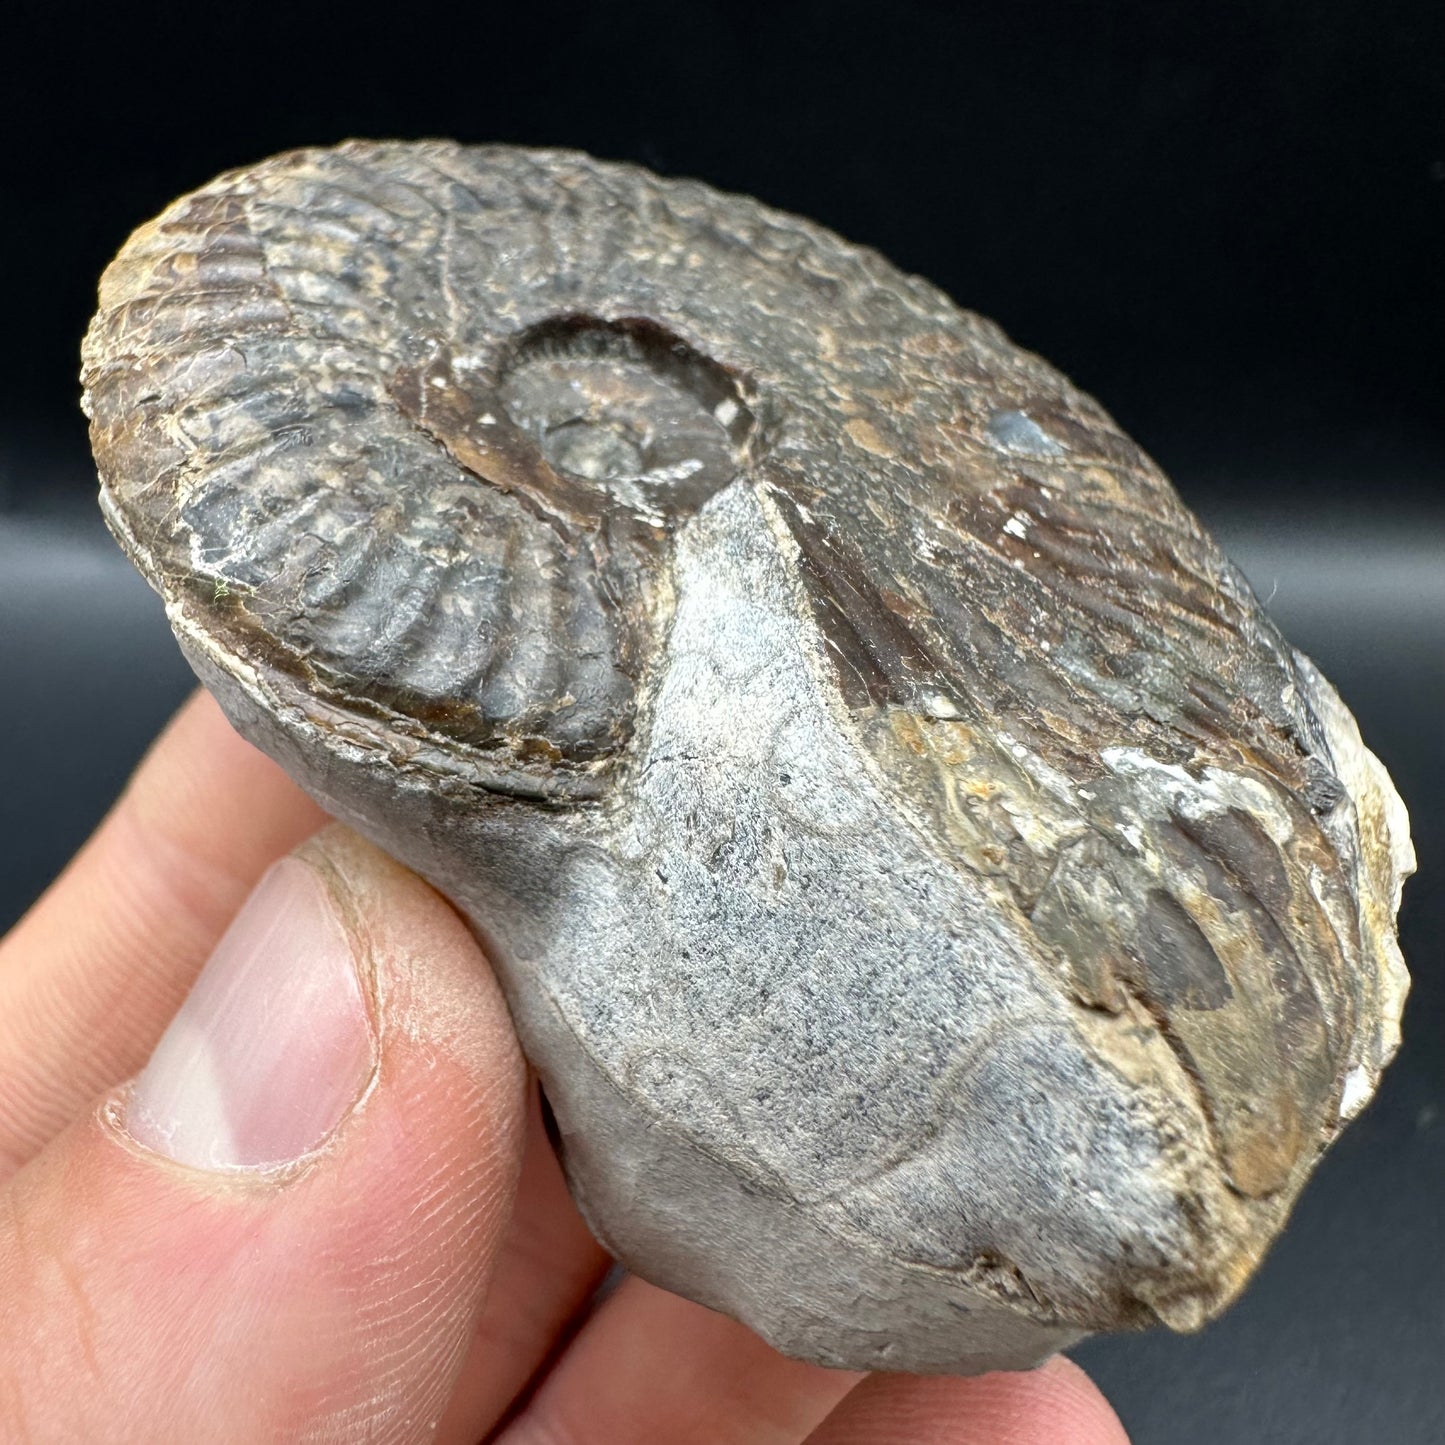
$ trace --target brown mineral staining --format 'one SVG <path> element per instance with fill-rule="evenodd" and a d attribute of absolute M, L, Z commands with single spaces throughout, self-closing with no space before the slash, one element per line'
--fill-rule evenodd
<path fill-rule="evenodd" d="M 324 800 L 439 884 L 486 932 L 528 1048 L 556 1106 L 572 1185 L 597 1232 L 639 1273 L 744 1317 L 785 1349 L 836 1364 L 946 1370 L 1024 1363 L 1092 1328 L 1201 1324 L 1241 1289 L 1323 1149 L 1369 1094 L 1396 1044 L 1405 979 L 1393 931 L 1401 880 L 1412 865 L 1404 809 L 1328 683 L 1286 642 L 1162 474 L 1093 400 L 934 288 L 811 224 L 699 186 L 563 152 L 358 143 L 286 155 L 222 177 L 139 230 L 107 271 L 85 353 L 85 384 L 108 521 L 167 604 L 188 654 L 239 724 Z M 758 1254 L 778 1260 L 776 1281 L 751 1278 Z"/>
<path fill-rule="evenodd" d="M 854 418 L 846 423 L 844 429 L 854 442 L 866 452 L 879 457 L 891 457 L 893 454 L 872 423 L 862 418 Z"/>

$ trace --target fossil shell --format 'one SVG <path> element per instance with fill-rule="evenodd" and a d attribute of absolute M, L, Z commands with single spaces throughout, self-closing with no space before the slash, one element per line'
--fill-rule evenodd
<path fill-rule="evenodd" d="M 445 144 L 357 144 L 281 156 L 217 179 L 137 231 L 105 274 L 83 372 L 107 521 L 165 602 L 186 654 L 238 726 L 319 798 L 447 892 L 486 938 L 556 1115 L 571 1188 L 600 1239 L 640 1275 L 740 1317 L 787 1352 L 848 1367 L 962 1371 L 1029 1364 L 1091 1330 L 1203 1323 L 1245 1284 L 1322 1150 L 1368 1097 L 1396 1045 L 1405 981 L 1393 920 L 1412 859 L 1402 804 L 1327 681 L 1289 646 L 1157 469 L 1090 398 L 935 289 L 817 227 L 741 198 L 573 154 Z"/>

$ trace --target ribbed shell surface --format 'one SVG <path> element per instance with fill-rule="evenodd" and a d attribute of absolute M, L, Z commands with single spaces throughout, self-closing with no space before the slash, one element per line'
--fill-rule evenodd
<path fill-rule="evenodd" d="M 1351 793 L 1329 686 L 1288 645 L 1158 470 L 1090 398 L 935 289 L 821 229 L 741 198 L 573 154 L 443 144 L 357 144 L 286 155 L 217 179 L 139 231 L 105 275 L 84 378 L 110 522 L 156 587 L 205 609 L 228 646 L 403 736 L 453 749 L 495 793 L 597 806 L 626 785 L 629 751 L 668 651 L 673 536 L 721 487 L 754 488 L 793 572 L 849 726 L 896 789 L 897 806 L 958 868 L 971 871 L 1081 1009 L 1144 1007 L 1194 1082 L 1230 1185 L 1247 1199 L 1292 1192 L 1341 1121 L 1343 1080 L 1389 1054 L 1400 985 L 1389 823 L 1378 804 Z M 542 452 L 519 410 L 517 376 L 558 360 L 582 370 L 613 358 L 695 400 L 721 462 L 689 459 L 640 477 L 568 471 Z"/>

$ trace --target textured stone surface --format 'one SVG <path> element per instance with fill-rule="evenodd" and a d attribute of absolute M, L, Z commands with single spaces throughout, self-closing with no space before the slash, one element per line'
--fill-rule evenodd
<path fill-rule="evenodd" d="M 107 272 L 84 356 L 87 403 L 111 529 L 161 594 L 187 656 L 239 726 L 319 798 L 445 890 L 483 933 L 556 1113 L 573 1191 L 599 1237 L 639 1274 L 742 1318 L 786 1351 L 850 1367 L 964 1371 L 1030 1363 L 1093 1329 L 1200 1325 L 1240 1291 L 1324 1147 L 1368 1097 L 1395 1047 L 1406 980 L 1393 933 L 1401 881 L 1413 865 L 1403 807 L 1328 682 L 1288 645 L 1158 470 L 1089 397 L 933 288 L 808 223 L 702 187 L 563 152 L 357 143 L 284 156 L 221 178 L 139 230 Z"/>

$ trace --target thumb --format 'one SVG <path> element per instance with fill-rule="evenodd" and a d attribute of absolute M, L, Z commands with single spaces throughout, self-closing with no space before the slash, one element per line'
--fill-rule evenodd
<path fill-rule="evenodd" d="M 350 833 L 334 827 L 273 867 L 241 910 L 138 1080 L 56 1138 L 0 1195 L 0 1273 L 8 1303 L 0 1322 L 0 1437 L 41 1441 L 236 1442 L 430 1439 L 472 1335 L 515 1187 L 522 1145 L 524 1069 L 497 984 L 463 924 L 424 884 Z"/>

